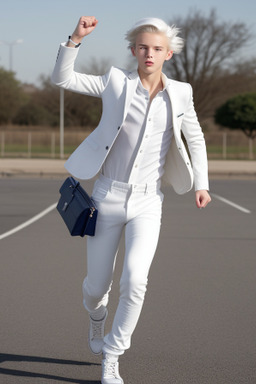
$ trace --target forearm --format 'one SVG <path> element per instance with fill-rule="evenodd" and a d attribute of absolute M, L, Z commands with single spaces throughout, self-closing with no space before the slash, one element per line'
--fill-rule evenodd
<path fill-rule="evenodd" d="M 193 101 L 192 93 L 192 89 L 190 86 L 190 94 L 189 101 L 186 112 L 185 112 L 181 128 L 187 143 L 190 155 L 193 168 L 195 190 L 209 190 L 208 173 L 208 164 L 206 146 L 204 136 L 195 111 Z"/>
<path fill-rule="evenodd" d="M 79 48 L 70 48 L 66 46 L 66 43 L 62 43 L 60 47 L 57 60 L 51 78 L 53 83 L 58 86 L 75 92 L 84 94 L 96 97 L 100 97 L 104 89 L 108 79 L 109 73 L 102 76 L 97 76 L 85 74 L 78 73 L 74 71 L 74 67 L 75 61 L 79 51 Z"/>
<path fill-rule="evenodd" d="M 52 75 L 51 79 L 53 83 L 61 87 L 68 88 L 69 88 L 70 85 L 74 76 L 74 65 L 77 55 L 79 51 L 79 48 L 77 48 L 71 49 L 66 46 L 66 43 L 62 43 L 60 46 L 58 53 L 57 58 Z"/>
<path fill-rule="evenodd" d="M 105 86 L 107 76 L 95 76 L 78 73 L 74 71 L 74 66 L 79 50 L 77 46 L 82 42 L 83 38 L 91 33 L 95 28 L 98 22 L 95 17 L 85 16 L 80 18 L 75 30 L 66 43 L 62 43 L 59 50 L 56 63 L 52 75 L 52 82 L 59 86 L 72 91 L 97 97 L 101 97 L 102 92 Z"/>
<path fill-rule="evenodd" d="M 193 168 L 194 180 L 194 186 L 196 191 L 199 190 L 209 190 L 208 171 L 208 165 L 207 154 L 206 150 L 205 143 L 203 143 L 199 146 L 201 147 L 197 146 L 198 147 L 191 149 L 190 147 L 191 160 Z"/>
<path fill-rule="evenodd" d="M 79 20 L 77 25 L 74 31 L 66 43 L 62 43 L 59 49 L 54 69 L 51 78 L 53 83 L 59 86 L 76 92 L 88 94 L 94 96 L 100 97 L 102 90 L 102 81 L 101 77 L 80 74 L 74 71 L 74 64 L 79 51 L 78 45 L 82 42 L 83 38 L 93 32 L 98 22 L 94 16 L 82 16 Z"/>

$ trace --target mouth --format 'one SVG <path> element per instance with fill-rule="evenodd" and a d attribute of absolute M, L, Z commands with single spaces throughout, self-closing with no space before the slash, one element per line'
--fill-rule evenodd
<path fill-rule="evenodd" d="M 146 61 L 145 64 L 147 66 L 152 66 L 154 63 L 151 61 Z"/>

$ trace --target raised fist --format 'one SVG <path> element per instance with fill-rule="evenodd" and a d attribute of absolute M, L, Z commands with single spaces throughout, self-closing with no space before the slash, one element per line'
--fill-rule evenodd
<path fill-rule="evenodd" d="M 82 16 L 79 20 L 79 21 L 71 37 L 74 42 L 80 43 L 83 38 L 84 37 L 92 32 L 95 28 L 98 22 L 98 20 L 93 16 Z"/>

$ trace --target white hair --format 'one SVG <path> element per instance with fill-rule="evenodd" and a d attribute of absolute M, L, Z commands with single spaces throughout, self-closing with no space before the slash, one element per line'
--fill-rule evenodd
<path fill-rule="evenodd" d="M 184 45 L 184 40 L 178 36 L 180 29 L 174 25 L 170 26 L 166 24 L 163 20 L 155 18 L 145 18 L 140 20 L 127 32 L 125 37 L 129 44 L 128 48 L 134 48 L 136 44 L 136 39 L 139 33 L 145 32 L 156 33 L 163 33 L 167 37 L 168 41 L 168 48 L 176 54 L 180 53 Z"/>

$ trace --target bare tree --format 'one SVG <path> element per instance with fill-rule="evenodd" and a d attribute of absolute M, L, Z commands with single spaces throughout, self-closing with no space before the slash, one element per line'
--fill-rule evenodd
<path fill-rule="evenodd" d="M 209 16 L 205 16 L 199 11 L 192 12 L 185 18 L 178 17 L 171 22 L 175 24 L 181 29 L 181 35 L 185 40 L 185 46 L 181 54 L 175 55 L 171 61 L 167 63 L 165 69 L 170 76 L 175 79 L 188 82 L 192 85 L 194 92 L 194 98 L 197 110 L 200 115 L 205 117 L 209 112 L 209 103 L 212 102 L 220 83 L 218 79 L 223 78 L 223 73 L 233 67 L 234 59 L 245 45 L 252 38 L 249 27 L 242 23 L 223 22 L 218 19 L 215 10 L 211 10 Z"/>
<path fill-rule="evenodd" d="M 89 62 L 89 63 L 81 67 L 81 72 L 90 74 L 95 75 L 102 75 L 108 71 L 111 66 L 110 61 L 109 59 L 103 59 L 100 61 L 98 60 L 94 57 L 92 57 Z"/>

